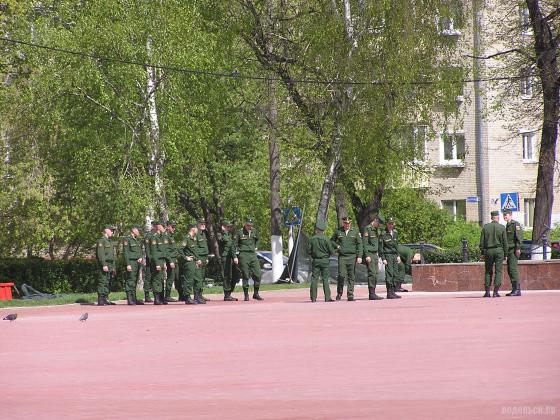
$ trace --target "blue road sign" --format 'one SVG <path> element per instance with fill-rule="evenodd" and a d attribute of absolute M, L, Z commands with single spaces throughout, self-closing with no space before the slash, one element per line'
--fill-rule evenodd
<path fill-rule="evenodd" d="M 500 196 L 501 209 L 504 210 L 519 211 L 519 194 L 517 193 L 501 193 Z"/>
<path fill-rule="evenodd" d="M 292 226 L 301 225 L 301 209 L 298 207 L 290 207 L 292 208 L 285 209 L 283 210 L 284 220 L 284 225 L 287 226 Z"/>

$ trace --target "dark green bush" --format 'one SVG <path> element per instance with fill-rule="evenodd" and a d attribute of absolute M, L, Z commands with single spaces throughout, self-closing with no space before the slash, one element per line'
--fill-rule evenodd
<path fill-rule="evenodd" d="M 19 290 L 22 284 L 27 284 L 42 292 L 51 293 L 87 293 L 96 292 L 97 286 L 98 267 L 96 261 L 92 260 L 75 259 L 67 261 L 57 260 L 46 260 L 39 258 L 6 258 L 0 260 L 0 282 L 14 282 Z M 112 286 L 112 291 L 123 290 L 122 270 L 118 270 L 118 275 Z"/>
<path fill-rule="evenodd" d="M 463 254 L 461 248 L 456 248 L 452 249 L 448 249 L 443 251 L 435 252 L 429 252 L 425 253 L 424 257 L 425 263 L 429 264 L 432 263 L 459 263 L 463 262 Z M 468 262 L 474 262 L 481 261 L 480 257 L 480 253 L 478 249 L 468 249 Z"/>

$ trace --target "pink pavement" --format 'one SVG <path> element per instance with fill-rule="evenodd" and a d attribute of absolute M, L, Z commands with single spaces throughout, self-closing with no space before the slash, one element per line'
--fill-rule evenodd
<path fill-rule="evenodd" d="M 401 300 L 367 301 L 367 288 L 358 288 L 356 302 L 310 303 L 308 289 L 262 292 L 263 302 L 223 302 L 213 295 L 207 305 L 187 306 L 183 304 L 103 307 L 72 305 L 53 307 L 1 309 L 0 316 L 17 311 L 17 321 L 0 323 L 1 389 L 0 419 L 149 419 L 298 419 L 321 418 L 350 419 L 458 419 L 560 418 L 560 291 L 526 292 L 519 298 L 482 299 L 482 293 L 404 293 Z M 90 313 L 87 322 L 77 321 L 82 312 Z"/>

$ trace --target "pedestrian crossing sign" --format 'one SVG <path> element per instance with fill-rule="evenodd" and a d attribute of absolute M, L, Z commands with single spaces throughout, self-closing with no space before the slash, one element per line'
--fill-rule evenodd
<path fill-rule="evenodd" d="M 284 220 L 284 225 L 287 226 L 291 226 L 300 225 L 302 216 L 301 213 L 301 209 L 298 207 L 290 207 L 292 208 L 285 209 L 283 210 Z"/>
<path fill-rule="evenodd" d="M 501 209 L 504 210 L 519 211 L 519 194 L 517 193 L 501 193 L 500 195 Z"/>

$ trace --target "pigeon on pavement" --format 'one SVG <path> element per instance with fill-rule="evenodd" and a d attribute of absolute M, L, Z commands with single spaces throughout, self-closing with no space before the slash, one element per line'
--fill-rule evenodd
<path fill-rule="evenodd" d="M 13 321 L 17 318 L 17 314 L 15 312 L 14 314 L 10 314 L 3 318 L 3 320 L 6 320 Z"/>
<path fill-rule="evenodd" d="M 87 320 L 88 318 L 88 313 L 86 313 L 88 312 L 84 313 L 80 316 L 79 321 L 83 322 Z"/>

